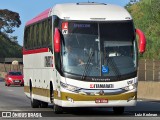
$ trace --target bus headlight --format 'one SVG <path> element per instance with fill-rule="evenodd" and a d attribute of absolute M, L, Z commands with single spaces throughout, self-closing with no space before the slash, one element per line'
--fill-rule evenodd
<path fill-rule="evenodd" d="M 123 88 L 124 90 L 128 91 L 132 90 L 136 88 L 136 84 L 130 84 L 130 85 Z"/>
<path fill-rule="evenodd" d="M 76 91 L 80 90 L 81 88 L 67 84 L 66 84 L 62 82 L 60 82 L 60 84 L 63 88 L 73 92 Z"/>

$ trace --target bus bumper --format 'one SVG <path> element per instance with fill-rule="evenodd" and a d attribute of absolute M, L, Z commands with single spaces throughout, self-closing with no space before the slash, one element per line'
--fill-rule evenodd
<path fill-rule="evenodd" d="M 55 100 L 55 104 L 56 104 L 63 107 L 116 107 L 120 106 L 118 107 L 124 106 L 122 107 L 129 106 L 135 106 L 137 101 L 136 100 L 132 100 L 128 102 L 129 101 L 123 100 L 112 100 L 107 103 L 95 103 L 95 101 L 78 101 L 74 102 L 66 101 L 59 100 Z"/>
<path fill-rule="evenodd" d="M 116 95 L 100 96 L 92 96 L 82 95 L 67 93 L 62 93 L 62 94 L 61 98 L 57 99 L 54 99 L 54 103 L 57 105 L 64 107 L 110 107 L 127 106 L 135 106 L 137 102 L 137 92 L 130 92 L 132 93 L 127 93 Z"/>

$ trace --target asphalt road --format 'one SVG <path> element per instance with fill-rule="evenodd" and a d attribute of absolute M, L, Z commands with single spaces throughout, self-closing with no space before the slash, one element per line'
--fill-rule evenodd
<path fill-rule="evenodd" d="M 62 119 L 66 119 L 64 120 L 70 119 L 74 119 L 75 117 L 79 117 L 78 120 L 82 120 L 81 119 L 85 120 L 86 118 L 88 119 L 97 120 L 97 116 L 98 117 L 100 117 L 98 119 L 106 119 L 107 117 L 107 120 L 111 119 L 111 120 L 115 119 L 120 120 L 124 120 L 125 118 L 130 119 L 134 119 L 147 120 L 152 119 L 156 120 L 160 119 L 160 101 L 154 101 L 138 100 L 138 102 L 137 106 L 133 107 L 127 107 L 125 108 L 125 112 L 123 115 L 119 116 L 115 116 L 111 108 L 91 108 L 73 109 L 66 109 L 64 114 L 60 114 L 58 115 L 54 114 L 52 107 L 54 106 L 50 105 L 49 106 L 48 108 L 31 108 L 30 103 L 30 99 L 25 96 L 23 87 L 16 86 L 12 86 L 8 87 L 4 85 L 4 80 L 2 79 L 0 79 L 0 111 L 10 111 L 21 112 L 25 111 L 32 112 L 37 112 L 42 113 L 43 118 L 40 119 L 44 119 L 45 116 L 47 120 L 48 119 L 53 119 L 53 118 L 61 120 Z M 151 114 L 158 115 L 158 117 L 147 117 L 142 115 L 146 114 L 150 115 Z M 138 116 L 141 115 L 143 116 Z M 46 117 L 49 116 L 51 117 Z"/>

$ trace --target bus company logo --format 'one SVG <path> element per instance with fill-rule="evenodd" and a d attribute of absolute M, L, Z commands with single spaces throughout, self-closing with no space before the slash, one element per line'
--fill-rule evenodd
<path fill-rule="evenodd" d="M 94 84 L 90 84 L 90 88 L 94 88 Z"/>
<path fill-rule="evenodd" d="M 112 84 L 90 84 L 90 88 L 114 88 L 114 85 Z"/>
<path fill-rule="evenodd" d="M 63 22 L 62 25 L 62 34 L 68 34 L 68 22 Z"/>

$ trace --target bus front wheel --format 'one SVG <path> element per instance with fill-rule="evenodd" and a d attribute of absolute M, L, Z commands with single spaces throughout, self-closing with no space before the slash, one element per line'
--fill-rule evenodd
<path fill-rule="evenodd" d="M 53 108 L 54 112 L 54 113 L 58 114 L 62 114 L 63 112 L 63 108 L 60 106 L 54 104 Z"/>
<path fill-rule="evenodd" d="M 124 107 L 113 107 L 114 114 L 120 115 L 124 113 Z"/>

